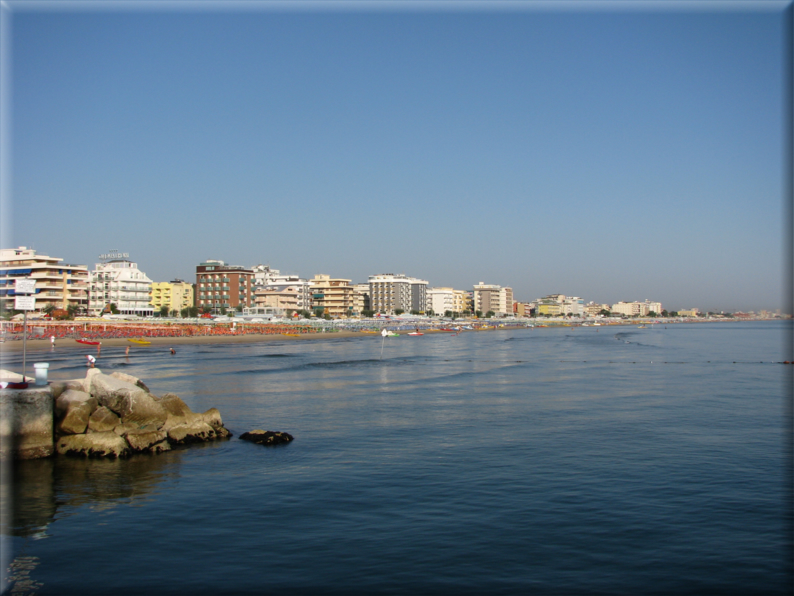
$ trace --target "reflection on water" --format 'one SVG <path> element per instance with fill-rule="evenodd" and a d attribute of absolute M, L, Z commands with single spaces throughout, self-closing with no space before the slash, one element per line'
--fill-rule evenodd
<path fill-rule="evenodd" d="M 45 538 L 47 527 L 60 516 L 69 514 L 75 508 L 86 505 L 96 509 L 112 507 L 121 499 L 128 505 L 146 499 L 164 479 L 178 476 L 179 464 L 185 449 L 175 449 L 169 453 L 155 455 L 141 454 L 125 459 L 104 459 L 61 457 L 15 462 L 12 473 L 11 498 L 11 515 L 3 520 L 2 533 L 10 536 Z"/>

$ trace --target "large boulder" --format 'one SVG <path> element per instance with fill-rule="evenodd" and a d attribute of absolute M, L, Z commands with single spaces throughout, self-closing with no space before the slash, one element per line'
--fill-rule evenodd
<path fill-rule="evenodd" d="M 58 421 L 55 426 L 56 434 L 61 435 L 78 434 L 85 433 L 89 423 L 90 417 L 93 411 L 92 405 L 88 402 L 72 402 L 64 414 Z"/>
<path fill-rule="evenodd" d="M 263 445 L 270 446 L 291 442 L 294 438 L 289 433 L 277 431 L 268 431 L 257 429 L 240 435 L 240 439 Z"/>
<path fill-rule="evenodd" d="M 88 428 L 90 432 L 104 432 L 113 431 L 121 422 L 119 416 L 105 406 L 100 406 L 90 416 L 88 424 Z"/>
<path fill-rule="evenodd" d="M 88 404 L 90 408 L 89 415 L 98 407 L 98 400 L 82 390 L 66 389 L 56 398 L 54 406 L 55 410 L 55 414 L 57 418 L 63 417 L 72 406 L 84 403 Z"/>
<path fill-rule="evenodd" d="M 140 427 L 145 426 L 152 425 L 159 429 L 163 427 L 168 415 L 167 411 L 155 397 L 147 393 L 140 392 L 131 394 L 124 397 L 118 406 L 117 412 L 121 418 L 122 422 L 136 424 Z"/>
<path fill-rule="evenodd" d="M 134 385 L 144 390 L 145 392 L 150 393 L 149 388 L 138 378 L 128 374 L 116 371 L 115 371 L 111 373 L 110 372 L 110 376 Z"/>
<path fill-rule="evenodd" d="M 142 451 L 151 449 L 155 445 L 166 441 L 167 435 L 165 431 L 152 431 L 136 430 L 128 432 L 125 436 L 126 440 L 133 451 Z"/>
<path fill-rule="evenodd" d="M 146 396 L 147 392 L 133 384 L 121 380 L 109 375 L 100 374 L 96 374 L 86 379 L 90 384 L 90 393 L 98 399 L 100 405 L 105 406 L 119 415 L 123 415 L 121 410 L 123 402 L 128 398 L 135 396 Z"/>
<path fill-rule="evenodd" d="M 176 395 L 172 393 L 166 393 L 160 398 L 159 403 L 171 414 L 176 417 L 188 417 L 188 415 L 193 413 L 184 401 Z"/>
<path fill-rule="evenodd" d="M 56 451 L 62 455 L 76 455 L 88 457 L 122 457 L 130 454 L 130 448 L 126 440 L 112 431 L 96 433 L 70 435 L 59 438 L 56 443 Z"/>
<path fill-rule="evenodd" d="M 217 436 L 215 430 L 209 425 L 202 421 L 196 420 L 196 421 L 175 426 L 171 428 L 167 431 L 169 441 L 174 444 L 180 444 L 213 440 Z"/>

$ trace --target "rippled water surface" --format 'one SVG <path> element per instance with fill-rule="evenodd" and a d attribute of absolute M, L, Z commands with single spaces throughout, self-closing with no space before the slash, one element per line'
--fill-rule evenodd
<path fill-rule="evenodd" d="M 544 328 L 437 335 L 271 342 L 262 344 L 181 346 L 173 357 L 163 348 L 134 348 L 128 360 L 120 348 L 105 348 L 98 364 L 104 371 L 121 370 L 142 378 L 154 393 L 177 392 L 195 412 L 217 406 L 235 439 L 119 461 L 60 458 L 22 463 L 15 469 L 14 513 L 4 538 L 16 557 L 11 577 L 30 594 L 248 594 L 279 593 L 634 594 L 784 594 L 790 591 L 789 472 L 784 422 L 791 370 L 783 361 L 783 323 L 773 322 L 630 327 Z M 84 376 L 84 350 L 62 344 L 56 350 L 29 354 L 28 361 L 51 361 L 51 380 Z M 257 428 L 286 431 L 296 436 L 290 445 L 268 448 L 239 441 L 239 433 Z"/>

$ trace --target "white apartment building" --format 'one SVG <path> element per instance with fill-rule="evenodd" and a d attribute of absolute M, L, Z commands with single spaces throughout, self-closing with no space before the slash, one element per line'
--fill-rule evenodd
<path fill-rule="evenodd" d="M 369 276 L 371 310 L 392 315 L 397 309 L 407 312 L 413 311 L 424 312 L 427 305 L 427 281 L 409 277 L 402 274 L 397 275 L 389 273 Z"/>
<path fill-rule="evenodd" d="M 646 316 L 651 312 L 658 314 L 660 314 L 662 310 L 662 305 L 658 302 L 651 302 L 647 300 L 643 302 L 622 302 L 622 301 L 612 305 L 611 312 L 614 314 L 619 314 L 629 316 Z"/>
<path fill-rule="evenodd" d="M 440 287 L 436 288 L 428 289 L 426 293 L 426 306 L 425 311 L 432 310 L 435 315 L 444 315 L 445 312 L 456 312 L 455 307 L 455 290 L 450 287 Z"/>
<path fill-rule="evenodd" d="M 306 279 L 301 278 L 297 275 L 288 274 L 282 275 L 279 270 L 271 269 L 269 265 L 260 265 L 253 266 L 253 284 L 254 290 L 258 297 L 263 299 L 262 304 L 267 303 L 268 306 L 277 306 L 271 298 L 269 302 L 264 297 L 270 296 L 284 303 L 290 302 L 288 308 L 300 310 L 310 310 L 312 306 L 311 291 L 311 283 Z M 257 299 L 257 305 L 261 301 Z"/>
<path fill-rule="evenodd" d="M 35 279 L 35 290 L 36 310 L 40 311 L 44 308 L 50 306 L 56 309 L 66 309 L 70 306 L 75 306 L 82 310 L 87 310 L 89 303 L 89 279 L 87 266 L 61 263 L 63 259 L 37 254 L 36 250 L 22 246 L 15 249 L 0 249 L 0 300 L 5 311 L 14 309 L 15 296 L 14 287 L 16 279 Z"/>
<path fill-rule="evenodd" d="M 106 307 L 114 303 L 120 314 L 143 316 L 152 316 L 154 309 L 150 302 L 152 280 L 139 270 L 137 264 L 128 260 L 128 253 L 120 253 L 116 251 L 112 251 L 99 257 L 106 260 L 95 265 L 95 269 L 90 274 L 90 288 L 89 313 L 93 316 L 100 316 Z"/>
<path fill-rule="evenodd" d="M 479 311 L 485 314 L 491 310 L 497 315 L 513 315 L 513 295 L 512 288 L 480 282 L 473 287 L 474 311 Z"/>

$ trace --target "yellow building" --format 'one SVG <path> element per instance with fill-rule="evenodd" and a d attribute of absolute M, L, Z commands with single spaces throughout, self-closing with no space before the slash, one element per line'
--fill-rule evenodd
<path fill-rule="evenodd" d="M 314 311 L 334 317 L 347 317 L 353 315 L 355 304 L 354 287 L 350 285 L 351 279 L 332 278 L 328 275 L 318 274 L 313 279 L 309 280 L 312 293 L 312 307 Z"/>
<path fill-rule="evenodd" d="M 170 311 L 175 310 L 179 313 L 183 308 L 192 307 L 194 304 L 194 295 L 192 285 L 182 280 L 175 280 L 171 282 L 153 282 L 151 289 L 151 298 L 150 302 L 156 312 L 163 306 L 168 306 Z"/>
<path fill-rule="evenodd" d="M 561 304 L 557 303 L 547 303 L 543 304 L 539 304 L 537 308 L 538 314 L 543 315 L 557 316 L 562 314 L 563 308 Z"/>

